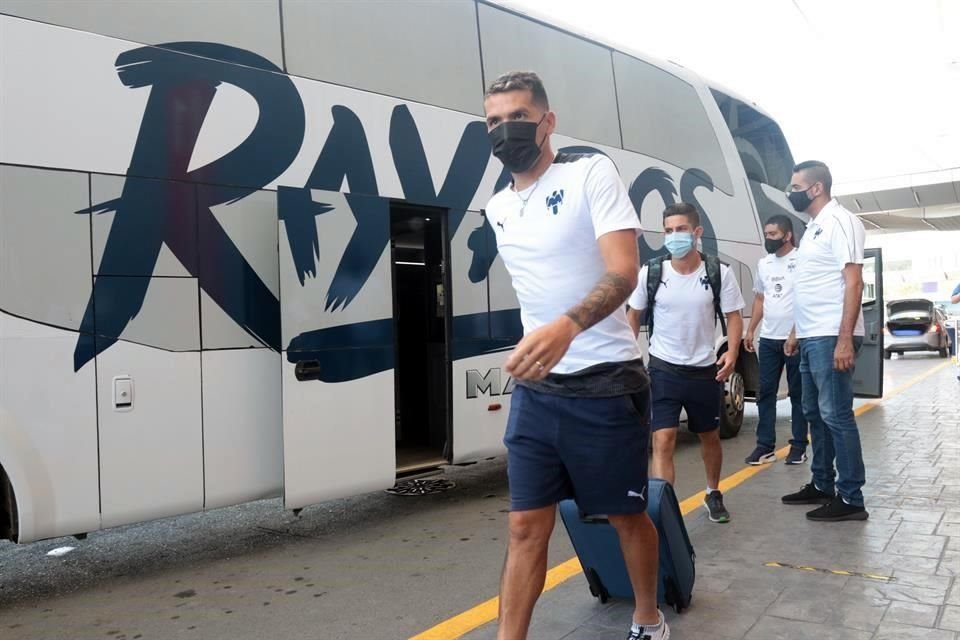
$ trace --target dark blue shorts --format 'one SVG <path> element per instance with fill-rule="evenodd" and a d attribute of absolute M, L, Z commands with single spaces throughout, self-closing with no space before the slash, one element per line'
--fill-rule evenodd
<path fill-rule="evenodd" d="M 504 441 L 508 451 L 508 469 L 512 511 L 521 511 L 551 506 L 566 498 L 575 498 L 580 508 L 589 515 L 643 513 L 647 503 L 649 420 L 649 392 L 607 398 L 573 398 L 541 393 L 518 385 L 512 394 L 510 414 Z"/>
<path fill-rule="evenodd" d="M 718 429 L 720 412 L 723 400 L 723 384 L 713 380 L 692 378 L 661 369 L 650 368 L 652 407 L 651 429 L 655 431 L 679 426 L 681 410 L 686 410 L 689 431 L 696 433 L 705 433 Z"/>

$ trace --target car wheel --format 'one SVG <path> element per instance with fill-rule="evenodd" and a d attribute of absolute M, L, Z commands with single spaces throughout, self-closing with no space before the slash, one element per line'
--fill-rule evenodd
<path fill-rule="evenodd" d="M 942 358 L 948 358 L 949 356 L 949 350 L 946 348 L 941 348 L 939 351 L 939 356 Z"/>
<path fill-rule="evenodd" d="M 889 360 L 892 358 L 892 352 L 885 350 L 884 353 L 884 359 Z"/>

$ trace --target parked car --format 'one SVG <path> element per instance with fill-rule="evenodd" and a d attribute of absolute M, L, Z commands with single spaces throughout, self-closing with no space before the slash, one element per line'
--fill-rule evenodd
<path fill-rule="evenodd" d="M 960 303 L 953 303 L 948 299 L 946 300 L 936 301 L 936 305 L 943 310 L 948 319 L 960 319 Z"/>
<path fill-rule="evenodd" d="M 904 352 L 927 351 L 934 351 L 944 358 L 949 356 L 950 339 L 946 330 L 947 317 L 943 309 L 926 299 L 909 299 L 889 302 L 886 306 L 885 348 L 884 357 L 889 360 L 894 352 L 902 356 Z"/>

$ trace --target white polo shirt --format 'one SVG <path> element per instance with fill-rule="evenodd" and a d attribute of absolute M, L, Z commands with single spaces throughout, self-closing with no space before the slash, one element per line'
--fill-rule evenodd
<path fill-rule="evenodd" d="M 795 285 L 795 318 L 796 334 L 798 338 L 838 336 L 842 318 L 845 284 L 842 271 L 847 264 L 864 264 L 865 229 L 861 221 L 833 199 L 808 224 L 798 250 L 798 264 Z M 858 310 L 858 316 L 854 331 L 855 336 L 864 336 L 864 324 L 862 310 Z"/>
<path fill-rule="evenodd" d="M 525 334 L 556 320 L 584 300 L 607 271 L 596 240 L 609 232 L 627 229 L 640 233 L 639 218 L 613 162 L 603 154 L 558 154 L 556 159 L 536 184 L 519 193 L 508 187 L 495 194 L 487 205 L 486 214 L 495 233 L 499 252 L 511 277 L 521 307 L 521 318 Z M 621 306 L 609 316 L 577 336 L 560 362 L 552 369 L 552 373 L 569 374 L 602 363 L 631 361 L 642 357 L 626 317 L 625 309 Z"/>
<path fill-rule="evenodd" d="M 716 363 L 716 317 L 713 294 L 703 261 L 697 270 L 689 274 L 681 274 L 675 271 L 670 260 L 665 260 L 662 265 L 661 283 L 656 292 L 654 307 L 654 329 L 649 348 L 650 354 L 670 364 L 699 367 L 706 367 Z M 725 265 L 721 265 L 721 286 L 720 299 L 721 311 L 725 314 L 743 309 L 745 305 L 735 274 Z M 645 265 L 640 271 L 637 288 L 628 301 L 630 307 L 642 311 L 648 307 L 646 282 L 649 268 Z"/>
<path fill-rule="evenodd" d="M 763 315 L 760 334 L 761 339 L 786 340 L 794 326 L 794 283 L 799 261 L 797 248 L 787 254 L 781 257 L 775 254 L 769 254 L 759 260 L 754 288 L 754 292 L 764 296 Z"/>

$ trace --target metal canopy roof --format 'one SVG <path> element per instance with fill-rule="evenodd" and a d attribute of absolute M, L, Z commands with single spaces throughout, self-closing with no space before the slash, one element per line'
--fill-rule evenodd
<path fill-rule="evenodd" d="M 929 230 L 960 231 L 960 168 L 839 185 L 835 187 L 834 194 L 845 207 L 860 216 L 869 232 L 879 233 Z"/>

